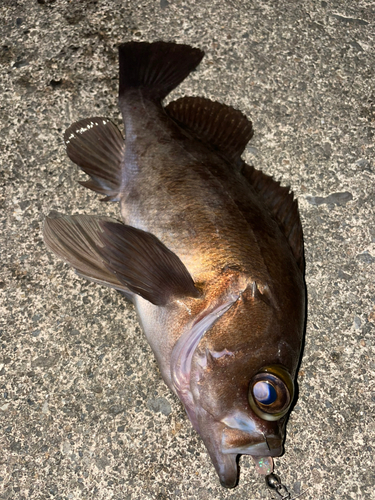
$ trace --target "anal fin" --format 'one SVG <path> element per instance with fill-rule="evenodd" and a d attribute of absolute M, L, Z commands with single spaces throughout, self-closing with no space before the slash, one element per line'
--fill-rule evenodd
<path fill-rule="evenodd" d="M 80 183 L 85 187 L 106 196 L 103 201 L 118 201 L 118 197 L 121 189 L 122 179 L 122 162 L 125 150 L 124 141 L 121 133 L 118 129 L 108 118 L 98 117 L 93 117 L 78 121 L 73 124 L 65 131 L 64 138 L 69 158 L 91 177 L 91 180 Z"/>

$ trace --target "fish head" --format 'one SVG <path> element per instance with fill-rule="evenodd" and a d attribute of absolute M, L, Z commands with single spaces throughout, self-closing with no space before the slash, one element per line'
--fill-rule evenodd
<path fill-rule="evenodd" d="M 287 417 L 292 405 L 295 393 L 294 380 L 301 352 L 304 310 L 300 294 L 290 298 L 292 303 L 283 310 L 266 297 L 261 297 L 248 288 L 212 325 L 199 342 L 192 357 L 190 377 L 190 400 L 185 406 L 194 426 L 203 439 L 223 486 L 234 487 L 238 478 L 237 459 L 238 454 L 250 455 L 257 461 L 273 462 L 270 458 L 283 454 L 283 444 Z"/>

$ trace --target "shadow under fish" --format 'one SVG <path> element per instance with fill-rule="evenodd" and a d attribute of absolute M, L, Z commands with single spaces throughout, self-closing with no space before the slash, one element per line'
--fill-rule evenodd
<path fill-rule="evenodd" d="M 294 398 L 294 382 L 301 352 L 304 327 L 305 301 L 303 239 L 297 204 L 289 190 L 243 161 L 240 156 L 253 134 L 252 124 L 241 112 L 230 107 L 201 97 L 183 97 L 163 108 L 162 101 L 201 62 L 203 51 L 189 46 L 163 42 L 147 43 L 130 42 L 120 46 L 120 79 L 119 104 L 123 117 L 126 139 L 108 118 L 96 117 L 75 122 L 64 134 L 68 156 L 91 177 L 84 186 L 105 196 L 104 201 L 119 201 L 123 223 L 107 217 L 79 215 L 47 217 L 44 226 L 45 244 L 85 278 L 121 291 L 134 303 L 143 329 L 157 359 L 164 381 L 183 403 L 192 425 L 203 439 L 223 486 L 234 487 L 238 480 L 237 454 L 251 454 L 262 474 L 272 473 L 272 457 L 282 455 L 286 420 Z"/>

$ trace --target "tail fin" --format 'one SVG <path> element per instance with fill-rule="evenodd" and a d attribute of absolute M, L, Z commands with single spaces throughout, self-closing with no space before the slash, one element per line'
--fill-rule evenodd
<path fill-rule="evenodd" d="M 159 41 L 154 43 L 138 42 L 131 42 L 119 45 L 120 81 L 119 91 L 120 99 L 129 89 L 140 88 L 151 98 L 155 100 L 161 100 L 165 97 L 187 77 L 189 73 L 195 69 L 202 59 L 205 53 L 200 50 L 187 45 Z"/>

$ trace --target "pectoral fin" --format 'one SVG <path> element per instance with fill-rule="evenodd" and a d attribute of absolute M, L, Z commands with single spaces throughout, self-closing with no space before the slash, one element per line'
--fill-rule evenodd
<path fill-rule="evenodd" d="M 47 217 L 44 226 L 44 239 L 47 246 L 62 259 L 70 264 L 76 269 L 77 273 L 91 280 L 119 290 L 129 296 L 136 294 L 156 305 L 162 306 L 177 297 L 198 297 L 199 293 L 188 271 L 177 255 L 170 251 L 163 243 L 150 233 L 123 224 L 107 217 L 87 216 L 59 216 Z"/>
<path fill-rule="evenodd" d="M 129 296 L 129 291 L 124 285 L 106 266 L 98 250 L 103 244 L 99 236 L 102 230 L 99 222 L 110 221 L 114 220 L 106 217 L 84 216 L 66 216 L 56 213 L 52 213 L 45 219 L 43 231 L 44 240 L 47 247 L 59 257 L 73 267 L 79 275 L 89 280 L 118 290 Z"/>
<path fill-rule="evenodd" d="M 186 268 L 177 255 L 168 249 L 160 240 L 150 233 L 120 223 L 103 221 L 101 225 L 103 232 L 100 237 L 104 245 L 100 252 L 108 267 L 118 278 L 124 284 L 133 292 L 141 296 L 152 303 L 161 306 L 178 297 L 199 297 L 199 292 L 195 287 L 191 276 Z"/>

